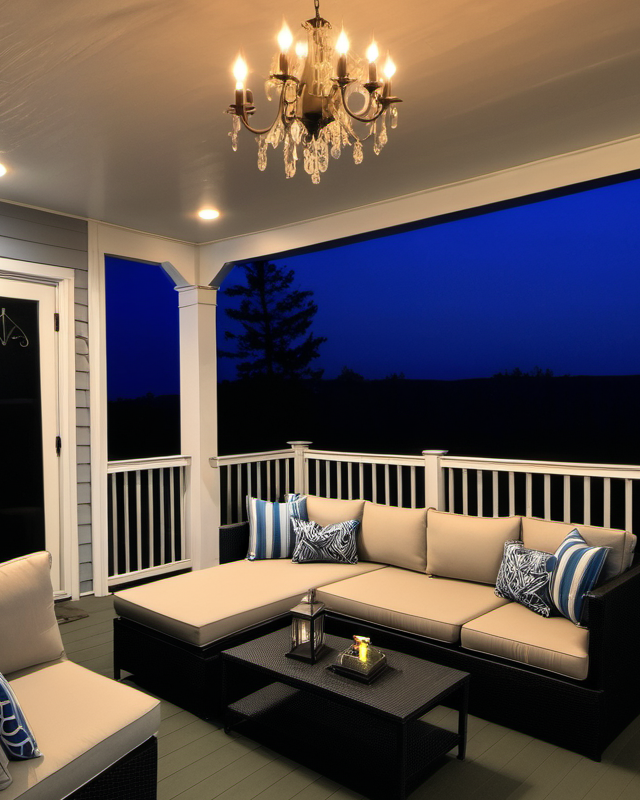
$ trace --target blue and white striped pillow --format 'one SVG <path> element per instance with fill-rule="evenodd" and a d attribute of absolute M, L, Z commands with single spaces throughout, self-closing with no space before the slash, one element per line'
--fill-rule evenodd
<path fill-rule="evenodd" d="M 601 572 L 608 553 L 611 548 L 600 546 L 589 546 L 576 528 L 568 534 L 555 552 L 557 562 L 552 574 L 550 587 L 552 601 L 560 613 L 579 626 L 583 611 L 584 595 L 594 587 Z"/>
<path fill-rule="evenodd" d="M 42 755 L 38 748 L 34 735 L 31 731 L 13 690 L 6 678 L 0 673 L 0 745 L 10 759 L 17 760 L 36 758 Z"/>
<path fill-rule="evenodd" d="M 276 503 L 249 497 L 247 499 L 247 508 L 250 530 L 248 556 L 248 560 L 258 560 L 278 558 L 291 558 L 295 542 L 291 518 L 307 520 L 306 497 L 299 495 L 289 495 L 286 502 Z"/>

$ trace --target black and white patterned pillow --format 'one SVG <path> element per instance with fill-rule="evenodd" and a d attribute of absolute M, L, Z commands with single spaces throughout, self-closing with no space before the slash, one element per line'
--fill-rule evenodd
<path fill-rule="evenodd" d="M 323 528 L 316 522 L 292 518 L 296 541 L 292 557 L 292 561 L 296 563 L 315 562 L 326 562 L 355 564 L 358 560 L 356 542 L 356 535 L 360 520 L 350 520 L 329 525 Z"/>
<path fill-rule="evenodd" d="M 500 597 L 516 601 L 542 616 L 549 617 L 554 609 L 550 594 L 550 580 L 556 560 L 554 555 L 544 552 L 525 548 L 520 540 L 505 542 L 503 557 L 496 581 L 495 594 Z"/>

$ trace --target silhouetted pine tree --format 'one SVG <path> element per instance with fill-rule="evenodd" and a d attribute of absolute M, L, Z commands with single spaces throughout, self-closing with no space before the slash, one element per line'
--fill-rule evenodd
<path fill-rule="evenodd" d="M 235 352 L 219 350 L 219 355 L 240 360 L 237 366 L 237 376 L 241 378 L 266 377 L 284 377 L 288 378 L 321 377 L 323 370 L 311 370 L 310 363 L 319 356 L 318 348 L 327 338 L 314 336 L 309 330 L 318 307 L 311 299 L 313 292 L 293 289 L 294 271 L 279 267 L 272 263 L 261 260 L 242 265 L 246 276 L 246 285 L 237 284 L 224 290 L 227 296 L 241 298 L 239 308 L 225 310 L 228 316 L 242 325 L 243 333 L 225 332 L 225 339 L 236 342 Z"/>

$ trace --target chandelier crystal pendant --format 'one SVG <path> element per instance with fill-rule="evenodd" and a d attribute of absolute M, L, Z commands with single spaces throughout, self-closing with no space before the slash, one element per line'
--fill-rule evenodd
<path fill-rule="evenodd" d="M 288 179 L 295 175 L 298 158 L 298 147 L 302 147 L 304 168 L 314 184 L 320 183 L 320 175 L 328 169 L 329 157 L 339 158 L 344 147 L 352 145 L 354 162 L 359 165 L 363 159 L 363 142 L 372 137 L 374 153 L 378 154 L 387 141 L 387 125 L 394 129 L 397 125 L 397 104 L 401 99 L 391 95 L 391 79 L 396 70 L 393 61 L 388 57 L 383 69 L 384 80 L 378 80 L 378 48 L 374 41 L 368 48 L 366 61 L 351 53 L 347 37 L 343 29 L 334 45 L 331 40 L 331 24 L 319 15 L 319 0 L 314 0 L 315 17 L 301 24 L 307 33 L 307 41 L 298 41 L 292 51 L 293 36 L 285 22 L 278 36 L 279 53 L 275 56 L 266 86 L 267 98 L 276 91 L 278 108 L 274 122 L 264 130 L 251 127 L 249 119 L 255 112 L 252 92 L 245 87 L 248 70 L 245 60 L 239 55 L 232 68 L 236 82 L 235 101 L 226 111 L 232 115 L 231 147 L 236 152 L 241 124 L 257 136 L 258 148 L 258 169 L 266 170 L 268 144 L 274 148 L 283 143 L 285 174 Z M 360 98 L 359 108 L 355 99 Z"/>

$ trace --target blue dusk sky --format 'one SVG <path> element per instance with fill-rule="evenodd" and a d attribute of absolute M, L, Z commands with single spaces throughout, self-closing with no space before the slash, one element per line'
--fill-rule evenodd
<path fill-rule="evenodd" d="M 372 240 L 274 260 L 295 271 L 295 287 L 313 291 L 318 310 L 311 331 L 327 337 L 315 366 L 323 368 L 326 379 L 337 376 L 345 365 L 369 379 L 403 372 L 406 377 L 449 380 L 484 377 L 517 367 L 527 372 L 538 366 L 558 374 L 640 374 L 640 179 L 633 180 L 484 213 Z M 161 268 L 110 259 L 107 271 L 109 398 L 177 392 L 177 296 Z M 219 337 L 230 323 L 223 310 L 239 301 L 220 293 L 218 303 Z M 234 378 L 236 365 L 231 359 L 219 359 L 219 378 Z M 243 280 L 241 267 L 229 274 L 222 288 Z"/>

